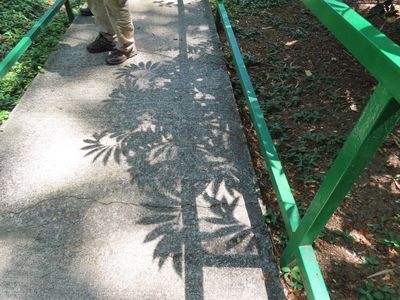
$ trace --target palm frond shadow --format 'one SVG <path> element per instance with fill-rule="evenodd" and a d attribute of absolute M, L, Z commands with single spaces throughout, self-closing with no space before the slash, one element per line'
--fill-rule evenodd
<path fill-rule="evenodd" d="M 160 269 L 169 261 L 176 274 L 184 278 L 187 297 L 192 298 L 196 295 L 202 300 L 203 294 L 203 266 L 218 266 L 223 261 L 224 267 L 260 267 L 259 261 L 265 260 L 262 238 L 255 231 L 260 224 L 254 224 L 243 211 L 249 208 L 244 198 L 255 197 L 243 184 L 252 174 L 232 158 L 238 155 L 244 141 L 231 133 L 233 128 L 239 125 L 237 120 L 227 119 L 218 107 L 216 94 L 221 88 L 217 80 L 203 80 L 208 77 L 218 77 L 220 73 L 204 68 L 204 59 L 215 59 L 211 43 L 196 39 L 196 48 L 185 45 L 186 40 L 182 38 L 181 53 L 174 59 L 166 59 L 162 62 L 144 61 L 122 67 L 114 73 L 120 82 L 104 103 L 102 115 L 107 116 L 110 111 L 118 112 L 117 117 L 106 120 L 107 129 L 83 140 L 85 156 L 92 157 L 93 163 L 101 162 L 105 165 L 114 162 L 126 167 L 132 184 L 148 196 L 142 206 L 146 211 L 136 224 L 150 228 L 142 243 L 154 244 L 153 259 Z M 239 261 L 237 256 L 243 256 L 247 258 Z"/>
<path fill-rule="evenodd" d="M 178 6 L 178 2 L 175 0 L 156 0 L 152 2 L 155 4 L 156 4 L 161 7 L 166 7 L 171 8 L 176 7 Z"/>
<path fill-rule="evenodd" d="M 233 187 L 227 186 L 227 181 L 223 180 L 219 184 L 215 184 L 215 182 L 211 182 L 200 196 L 201 200 L 209 204 L 209 209 L 213 216 L 204 218 L 204 221 L 208 223 L 217 225 L 220 228 L 212 232 L 207 234 L 206 239 L 223 239 L 224 241 L 225 250 L 228 251 L 237 248 L 236 251 L 242 253 L 257 253 L 257 241 L 256 236 L 253 231 L 255 229 L 249 224 L 244 224 L 236 215 L 237 207 L 245 203 L 242 194 Z"/>
<path fill-rule="evenodd" d="M 158 239 L 157 245 L 153 253 L 153 259 L 158 260 L 158 266 L 161 268 L 168 259 L 168 258 L 172 258 L 173 268 L 179 276 L 182 276 L 183 249 L 184 235 L 184 230 L 182 225 L 181 214 L 180 210 L 178 208 L 173 211 L 168 211 L 162 210 L 154 211 L 148 216 L 144 217 L 138 221 L 138 224 L 145 225 L 152 225 L 156 227 L 146 235 L 144 243 L 151 242 Z"/>
<path fill-rule="evenodd" d="M 129 116 L 133 120 L 131 128 L 96 133 L 83 141 L 85 145 L 81 149 L 86 152 L 85 156 L 93 157 L 93 162 L 100 161 L 106 166 L 112 159 L 119 164 L 124 160 L 128 165 L 132 181 L 154 195 L 154 203 L 144 203 L 149 212 L 137 224 L 154 227 L 146 237 L 145 242 L 150 242 L 158 239 L 157 247 L 154 251 L 154 259 L 158 259 L 161 268 L 170 257 L 176 272 L 182 276 L 182 250 L 187 240 L 188 230 L 182 218 L 184 214 L 191 215 L 190 210 L 196 210 L 196 198 L 192 195 L 202 195 L 203 203 L 214 217 L 205 217 L 195 223 L 202 222 L 211 225 L 213 232 L 202 234 L 202 239 L 218 239 L 225 238 L 225 249 L 230 250 L 236 247 L 239 241 L 248 244 L 246 249 L 254 248 L 254 242 L 250 237 L 252 230 L 236 218 L 234 214 L 240 202 L 244 203 L 242 194 L 236 190 L 241 177 L 236 166 L 230 161 L 229 157 L 221 156 L 221 149 L 227 148 L 226 133 L 227 124 L 224 124 L 223 117 L 211 110 L 193 112 L 197 108 L 201 108 L 201 102 L 213 97 L 212 93 L 194 85 L 194 93 L 185 104 L 193 109 L 191 116 L 199 120 L 195 131 L 177 130 L 181 120 L 173 116 L 182 115 L 180 111 L 171 111 L 171 120 L 163 123 L 158 119 L 158 115 L 166 113 L 160 108 L 138 110 L 135 115 Z M 124 81 L 112 93 L 109 99 L 105 101 L 105 110 L 110 105 L 128 106 L 139 101 L 141 94 L 152 92 L 158 96 L 160 92 L 170 92 L 177 89 L 174 85 L 177 67 L 172 63 L 155 63 L 148 61 L 134 65 L 126 66 L 116 72 L 116 76 Z M 190 173 L 180 166 L 190 166 Z M 216 185 L 216 178 L 220 178 L 220 183 Z M 193 234 L 191 225 L 188 232 Z M 196 77 L 191 81 L 196 83 Z"/>
<path fill-rule="evenodd" d="M 128 156 L 129 152 L 127 146 L 127 142 L 130 137 L 130 133 L 124 132 L 120 132 L 108 133 L 106 130 L 98 134 L 95 134 L 90 138 L 83 140 L 87 145 L 80 149 L 88 152 L 84 156 L 89 156 L 93 155 L 93 162 L 102 157 L 103 164 L 106 165 L 112 156 L 117 164 L 120 164 L 122 158 Z M 112 141 L 115 140 L 115 143 L 110 144 L 105 141 Z"/>
<path fill-rule="evenodd" d="M 182 201 L 178 204 L 176 200 L 171 200 L 170 206 L 155 208 L 156 203 L 152 203 L 154 206 L 147 204 L 148 214 L 138 221 L 138 224 L 145 225 L 152 225 L 153 229 L 146 235 L 145 243 L 159 240 L 153 254 L 153 258 L 158 261 L 160 269 L 168 259 L 171 259 L 174 269 L 182 277 L 182 263 L 184 259 L 183 249 L 188 241 L 188 237 L 192 238 L 198 236 L 201 241 L 214 241 L 220 244 L 219 240 L 223 239 L 225 245 L 223 248 L 228 251 L 238 247 L 239 244 L 243 244 L 244 251 L 239 252 L 256 252 L 256 240 L 251 228 L 235 217 L 235 211 L 238 207 L 240 195 L 236 195 L 239 196 L 232 201 L 232 196 L 220 198 L 207 196 L 209 206 L 205 206 L 215 217 L 204 217 L 197 220 L 197 222 L 205 224 L 205 232 L 194 232 L 191 226 L 185 228 L 183 217 L 184 214 L 189 214 L 195 204 L 182 205 Z M 223 182 L 215 187 L 217 192 L 222 189 L 226 189 L 225 183 Z M 208 255 L 214 254 L 212 248 Z M 197 204 L 202 200 L 207 198 L 198 199 Z M 207 249 L 203 249 L 200 251 L 207 251 Z M 207 187 L 208 192 L 211 187 Z"/>

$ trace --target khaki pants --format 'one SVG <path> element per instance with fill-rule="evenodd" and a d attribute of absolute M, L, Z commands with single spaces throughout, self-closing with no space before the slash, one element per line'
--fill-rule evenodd
<path fill-rule="evenodd" d="M 97 23 L 101 28 L 103 35 L 108 39 L 112 41 L 116 35 L 117 38 L 117 48 L 124 51 L 129 51 L 135 46 L 134 35 L 134 29 L 129 9 L 128 0 L 87 0 L 88 7 L 89 7 L 95 17 Z"/>

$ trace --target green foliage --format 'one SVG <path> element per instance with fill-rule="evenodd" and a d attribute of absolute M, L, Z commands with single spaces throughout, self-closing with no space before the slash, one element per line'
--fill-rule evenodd
<path fill-rule="evenodd" d="M 287 246 L 288 238 L 284 224 L 281 218 L 276 215 L 273 210 L 269 207 L 264 215 L 264 219 L 265 223 L 269 225 L 270 228 L 274 230 L 274 234 L 273 239 L 274 239 L 274 243 L 283 247 Z"/>
<path fill-rule="evenodd" d="M 339 241 L 343 241 L 347 243 L 351 243 L 355 240 L 349 235 L 349 231 L 345 230 L 346 231 L 336 230 L 331 230 L 325 229 L 321 232 L 320 237 L 332 244 L 336 244 Z"/>
<path fill-rule="evenodd" d="M 54 18 L 40 35 L 36 39 L 33 44 L 2 80 L 0 80 L 0 124 L 8 118 L 9 114 L 36 75 L 43 70 L 43 66 L 50 53 L 57 44 L 69 24 L 65 11 L 63 9 Z M 21 39 L 33 25 L 45 12 L 49 7 L 51 0 L 28 0 L 24 1 L 14 0 L 0 1 L 0 59 L 3 59 L 7 54 Z M 77 0 L 70 3 L 76 7 L 83 2 L 82 0 Z"/>
<path fill-rule="evenodd" d="M 224 5 L 227 10 L 229 17 L 248 16 L 260 16 L 260 15 L 265 17 L 270 16 L 264 11 L 273 7 L 281 7 L 286 6 L 289 0 L 257 0 L 253 1 L 247 0 L 223 0 Z M 218 0 L 211 0 L 210 2 L 214 7 Z"/>
<path fill-rule="evenodd" d="M 257 58 L 256 58 L 249 52 L 245 53 L 243 53 L 243 60 L 247 67 L 254 65 L 258 65 L 260 63 Z"/>
<path fill-rule="evenodd" d="M 369 256 L 365 256 L 361 258 L 363 263 L 374 267 L 379 265 L 379 262 L 376 256 L 372 256 L 368 257 Z"/>
<path fill-rule="evenodd" d="M 303 121 L 315 123 L 315 122 L 320 120 L 321 118 L 320 114 L 316 111 L 312 111 L 304 110 L 305 111 L 300 111 L 295 113 L 290 116 L 290 118 L 296 121 Z"/>
<path fill-rule="evenodd" d="M 312 129 L 299 136 L 298 136 L 295 142 L 289 143 L 286 146 L 284 150 L 283 156 L 291 161 L 295 164 L 297 172 L 297 179 L 306 183 L 315 183 L 320 181 L 325 175 L 325 173 L 319 171 L 321 157 L 323 153 L 328 153 L 335 155 L 343 142 L 343 137 L 338 136 L 337 132 L 320 133 Z"/>
<path fill-rule="evenodd" d="M 284 6 L 290 1 L 288 0 L 263 0 L 249 1 L 245 1 L 241 0 L 244 2 L 242 6 L 244 6 L 242 10 L 246 11 L 250 14 L 254 15 L 258 15 L 258 12 L 263 9 L 267 9 L 273 7 L 280 6 Z"/>
<path fill-rule="evenodd" d="M 400 251 L 400 241 L 396 234 L 393 232 L 389 232 L 386 238 L 380 240 L 379 243 L 381 243 L 381 244 L 389 247 L 394 248 L 398 251 Z"/>
<path fill-rule="evenodd" d="M 249 30 L 241 30 L 241 28 L 240 27 L 235 30 L 235 35 L 241 38 L 251 41 L 255 41 L 259 38 L 260 38 L 262 34 L 261 30 L 257 28 L 253 28 Z"/>
<path fill-rule="evenodd" d="M 0 125 L 4 120 L 8 119 L 10 113 L 11 112 L 7 111 L 2 110 L 1 112 L 0 110 Z"/>
<path fill-rule="evenodd" d="M 389 217 L 385 216 L 381 216 L 379 219 L 378 223 L 374 224 L 369 224 L 369 228 L 370 227 L 372 232 L 381 234 L 385 234 L 386 233 L 385 224 L 389 219 Z"/>
<path fill-rule="evenodd" d="M 264 219 L 265 223 L 271 225 L 276 226 L 278 223 L 278 218 L 276 214 L 273 211 L 271 207 L 269 207 L 264 215 Z"/>
<path fill-rule="evenodd" d="M 301 276 L 299 267 L 297 266 L 292 267 L 294 268 L 285 267 L 280 270 L 284 273 L 284 278 L 287 284 L 295 290 L 300 290 L 304 288 Z"/>
<path fill-rule="evenodd" d="M 322 106 L 318 111 L 303 105 L 301 109 L 297 109 L 301 104 L 301 97 L 302 91 L 297 82 L 293 79 L 304 75 L 304 69 L 294 63 L 289 62 L 281 57 L 284 47 L 276 42 L 270 45 L 270 50 L 265 54 L 265 59 L 270 67 L 269 70 L 259 72 L 253 80 L 254 83 L 268 81 L 268 87 L 263 87 L 255 85 L 255 90 L 261 107 L 265 113 L 274 143 L 282 157 L 291 162 L 296 167 L 296 179 L 307 184 L 312 184 L 319 183 L 325 176 L 325 172 L 320 170 L 322 157 L 327 153 L 331 155 L 332 159 L 336 156 L 338 151 L 344 142 L 344 138 L 339 135 L 337 131 L 325 131 L 312 128 L 304 133 L 293 138 L 291 134 L 293 127 L 293 122 L 303 122 L 316 124 L 322 121 L 322 116 L 327 113 Z M 306 80 L 312 88 L 318 89 L 321 81 L 332 80 L 324 76 L 315 76 Z M 249 53 L 244 53 L 244 59 L 247 66 L 255 65 L 259 64 L 259 59 L 257 59 Z M 288 108 L 295 108 L 296 111 L 288 118 L 293 121 L 288 124 L 287 119 L 284 119 L 284 112 Z M 238 28 L 239 33 L 244 36 L 246 35 Z"/>
<path fill-rule="evenodd" d="M 392 288 L 386 285 L 381 286 L 372 282 L 368 281 L 364 281 L 364 287 L 355 289 L 360 295 L 360 300 L 398 300 L 400 295 L 399 292 Z"/>
<path fill-rule="evenodd" d="M 398 224 L 399 222 L 400 217 L 397 213 L 392 220 L 390 218 L 386 216 L 382 216 L 377 224 L 370 224 L 369 227 L 370 227 L 372 232 L 381 236 L 385 236 L 385 238 L 377 240 L 381 245 L 388 246 L 386 247 L 397 249 L 395 250 L 400 251 L 400 240 L 398 236 L 395 232 L 392 231 L 388 232 L 387 231 L 385 224 L 390 221 Z"/>

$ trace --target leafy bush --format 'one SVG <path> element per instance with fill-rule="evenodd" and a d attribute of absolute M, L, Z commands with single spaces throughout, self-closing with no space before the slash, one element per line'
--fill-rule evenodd
<path fill-rule="evenodd" d="M 36 39 L 33 44 L 2 80 L 0 80 L 0 124 L 8 118 L 10 112 L 16 104 L 33 79 L 43 68 L 44 63 L 47 59 L 49 54 L 55 47 L 68 26 L 68 19 L 63 8 L 54 18 L 47 27 Z M 44 13 L 50 6 L 50 0 L 28 0 L 24 1 L 16 0 L 0 1 L 0 59 L 2 60 L 7 54 L 21 39 L 33 25 Z M 76 0 L 71 3 L 75 8 L 76 13 L 76 7 L 81 4 L 84 0 Z"/>

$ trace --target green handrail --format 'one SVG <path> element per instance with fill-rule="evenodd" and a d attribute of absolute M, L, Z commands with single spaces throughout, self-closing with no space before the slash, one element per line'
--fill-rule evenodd
<path fill-rule="evenodd" d="M 321 186 L 301 221 L 299 213 L 277 153 L 275 149 L 262 112 L 248 74 L 224 6 L 221 2 L 217 2 L 217 21 L 221 21 L 229 43 L 242 88 L 248 104 L 251 116 L 265 161 L 273 184 L 289 238 L 289 242 L 281 257 L 281 266 L 288 266 L 296 261 L 300 268 L 305 288 L 309 299 L 330 299 L 316 259 L 312 244 L 351 188 L 357 178 L 400 119 L 400 47 L 378 30 L 361 16 L 341 1 L 335 0 L 303 0 L 304 3 L 337 38 L 379 82 L 379 84 L 329 171 Z"/>
<path fill-rule="evenodd" d="M 70 22 L 73 22 L 74 17 L 69 0 L 57 0 L 43 15 L 33 26 L 27 33 L 0 63 L 0 79 L 2 79 L 12 67 L 19 59 L 25 52 L 29 47 L 37 36 L 45 27 L 52 19 L 55 15 L 60 9 L 62 5 L 65 5 L 66 11 Z"/>
<path fill-rule="evenodd" d="M 229 43 L 235 66 L 239 76 L 242 89 L 248 104 L 251 116 L 257 135 L 261 150 L 267 166 L 278 200 L 287 232 L 290 237 L 300 224 L 300 215 L 284 171 L 266 123 L 263 112 L 260 106 L 253 87 L 231 26 L 227 13 L 223 4 L 219 2 L 217 4 L 218 14 L 217 19 L 221 21 Z M 304 278 L 303 282 L 308 294 L 311 299 L 329 299 L 329 295 L 326 287 L 313 250 L 311 246 L 305 246 L 303 247 L 298 247 L 296 254 L 297 261 Z"/>

